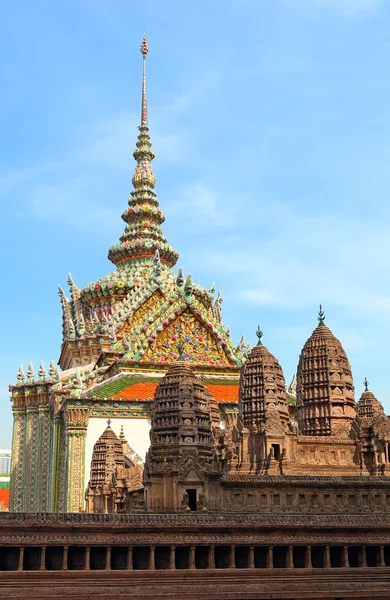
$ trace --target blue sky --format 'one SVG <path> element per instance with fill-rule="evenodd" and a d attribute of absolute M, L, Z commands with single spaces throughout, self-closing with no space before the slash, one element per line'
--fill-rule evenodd
<path fill-rule="evenodd" d="M 3 4 L 0 31 L 0 126 L 1 280 L 0 447 L 10 447 L 12 417 L 7 385 L 15 380 L 19 363 L 58 360 L 61 340 L 61 314 L 56 285 L 65 287 L 68 270 L 80 287 L 112 270 L 106 252 L 124 230 L 120 216 L 127 203 L 134 166 L 133 155 L 139 119 L 141 78 L 140 43 L 145 26 L 149 41 L 148 70 L 149 117 L 158 195 L 166 217 L 163 232 L 180 253 L 179 265 L 200 284 L 222 289 L 224 322 L 231 327 L 233 341 L 238 342 L 242 333 L 253 343 L 258 322 L 264 331 L 264 343 L 279 359 L 288 381 L 293 376 L 303 344 L 316 325 L 318 305 L 322 301 L 329 326 L 342 342 L 352 365 L 358 398 L 364 377 L 390 413 L 390 383 L 387 370 L 390 359 L 390 238 L 389 234 L 390 154 L 390 3 L 385 0 L 203 0 L 192 3 L 172 0 L 137 3 L 118 0 L 16 1 Z"/>

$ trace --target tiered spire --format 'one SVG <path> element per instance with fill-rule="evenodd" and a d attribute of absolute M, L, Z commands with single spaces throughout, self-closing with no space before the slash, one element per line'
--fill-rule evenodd
<path fill-rule="evenodd" d="M 297 415 L 300 432 L 305 435 L 336 436 L 345 437 L 349 435 L 352 421 L 356 418 L 356 409 L 351 369 L 347 356 L 340 342 L 324 323 L 325 315 L 320 304 L 320 310 L 318 316 L 318 325 L 303 347 L 299 360 L 297 372 Z"/>
<path fill-rule="evenodd" d="M 161 261 L 171 267 L 177 262 L 178 254 L 174 248 L 168 245 L 167 241 L 162 232 L 161 225 L 165 219 L 164 215 L 160 209 L 156 194 L 154 190 L 155 184 L 155 176 L 152 169 L 151 163 L 155 156 L 151 146 L 148 124 L 147 97 L 146 88 L 146 59 L 148 51 L 148 47 L 145 33 L 141 47 L 143 58 L 142 98 L 141 105 L 141 121 L 136 149 L 133 154 L 137 164 L 132 180 L 133 188 L 128 204 L 129 208 L 123 213 L 122 218 L 127 224 L 124 234 L 120 237 L 120 243 L 109 249 L 108 257 L 117 267 L 127 264 L 141 265 L 143 264 L 150 265 L 158 249 Z"/>

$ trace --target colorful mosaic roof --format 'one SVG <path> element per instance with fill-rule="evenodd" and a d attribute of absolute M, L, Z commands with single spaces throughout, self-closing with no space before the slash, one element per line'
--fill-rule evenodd
<path fill-rule="evenodd" d="M 110 381 L 103 385 L 90 391 L 87 397 L 100 398 L 126 399 L 133 400 L 148 400 L 154 397 L 155 391 L 161 379 L 160 377 L 152 377 L 132 376 L 124 375 L 123 377 Z M 237 403 L 238 399 L 239 388 L 237 380 L 221 379 L 202 377 L 202 382 L 218 402 Z"/>

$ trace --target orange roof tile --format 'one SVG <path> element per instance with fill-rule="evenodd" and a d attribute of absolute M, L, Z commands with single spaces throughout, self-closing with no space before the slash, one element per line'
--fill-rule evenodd
<path fill-rule="evenodd" d="M 9 506 L 9 489 L 5 488 L 0 488 L 0 504 L 2 504 L 4 508 L 8 508 Z"/>
<path fill-rule="evenodd" d="M 223 385 L 207 384 L 205 386 L 208 390 L 218 402 L 222 401 L 227 402 L 231 402 L 238 403 L 239 385 Z"/>
<path fill-rule="evenodd" d="M 133 385 L 127 387 L 118 393 L 112 396 L 112 398 L 137 399 L 144 399 L 153 398 L 158 384 L 150 382 L 140 382 Z"/>
<path fill-rule="evenodd" d="M 131 399 L 138 400 L 153 398 L 158 384 L 150 382 L 140 382 L 127 387 L 118 393 L 112 396 L 112 398 Z M 206 387 L 217 401 L 238 403 L 239 385 L 206 384 Z"/>

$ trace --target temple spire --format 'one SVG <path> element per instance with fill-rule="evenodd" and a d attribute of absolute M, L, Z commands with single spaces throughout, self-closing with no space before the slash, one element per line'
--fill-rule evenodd
<path fill-rule="evenodd" d="M 121 215 L 126 224 L 125 232 L 120 238 L 120 243 L 113 246 L 109 249 L 108 258 L 117 266 L 132 265 L 138 270 L 143 267 L 148 270 L 153 264 L 153 260 L 158 250 L 162 265 L 173 266 L 177 262 L 178 254 L 176 250 L 169 245 L 162 232 L 161 225 L 165 219 L 164 215 L 159 207 L 157 196 L 155 190 L 155 177 L 152 167 L 152 162 L 155 156 L 153 151 L 149 133 L 147 104 L 146 61 L 148 46 L 145 33 L 140 48 L 143 58 L 141 115 L 138 138 L 133 156 L 137 163 L 132 179 L 133 189 L 128 203 L 130 207 Z"/>

